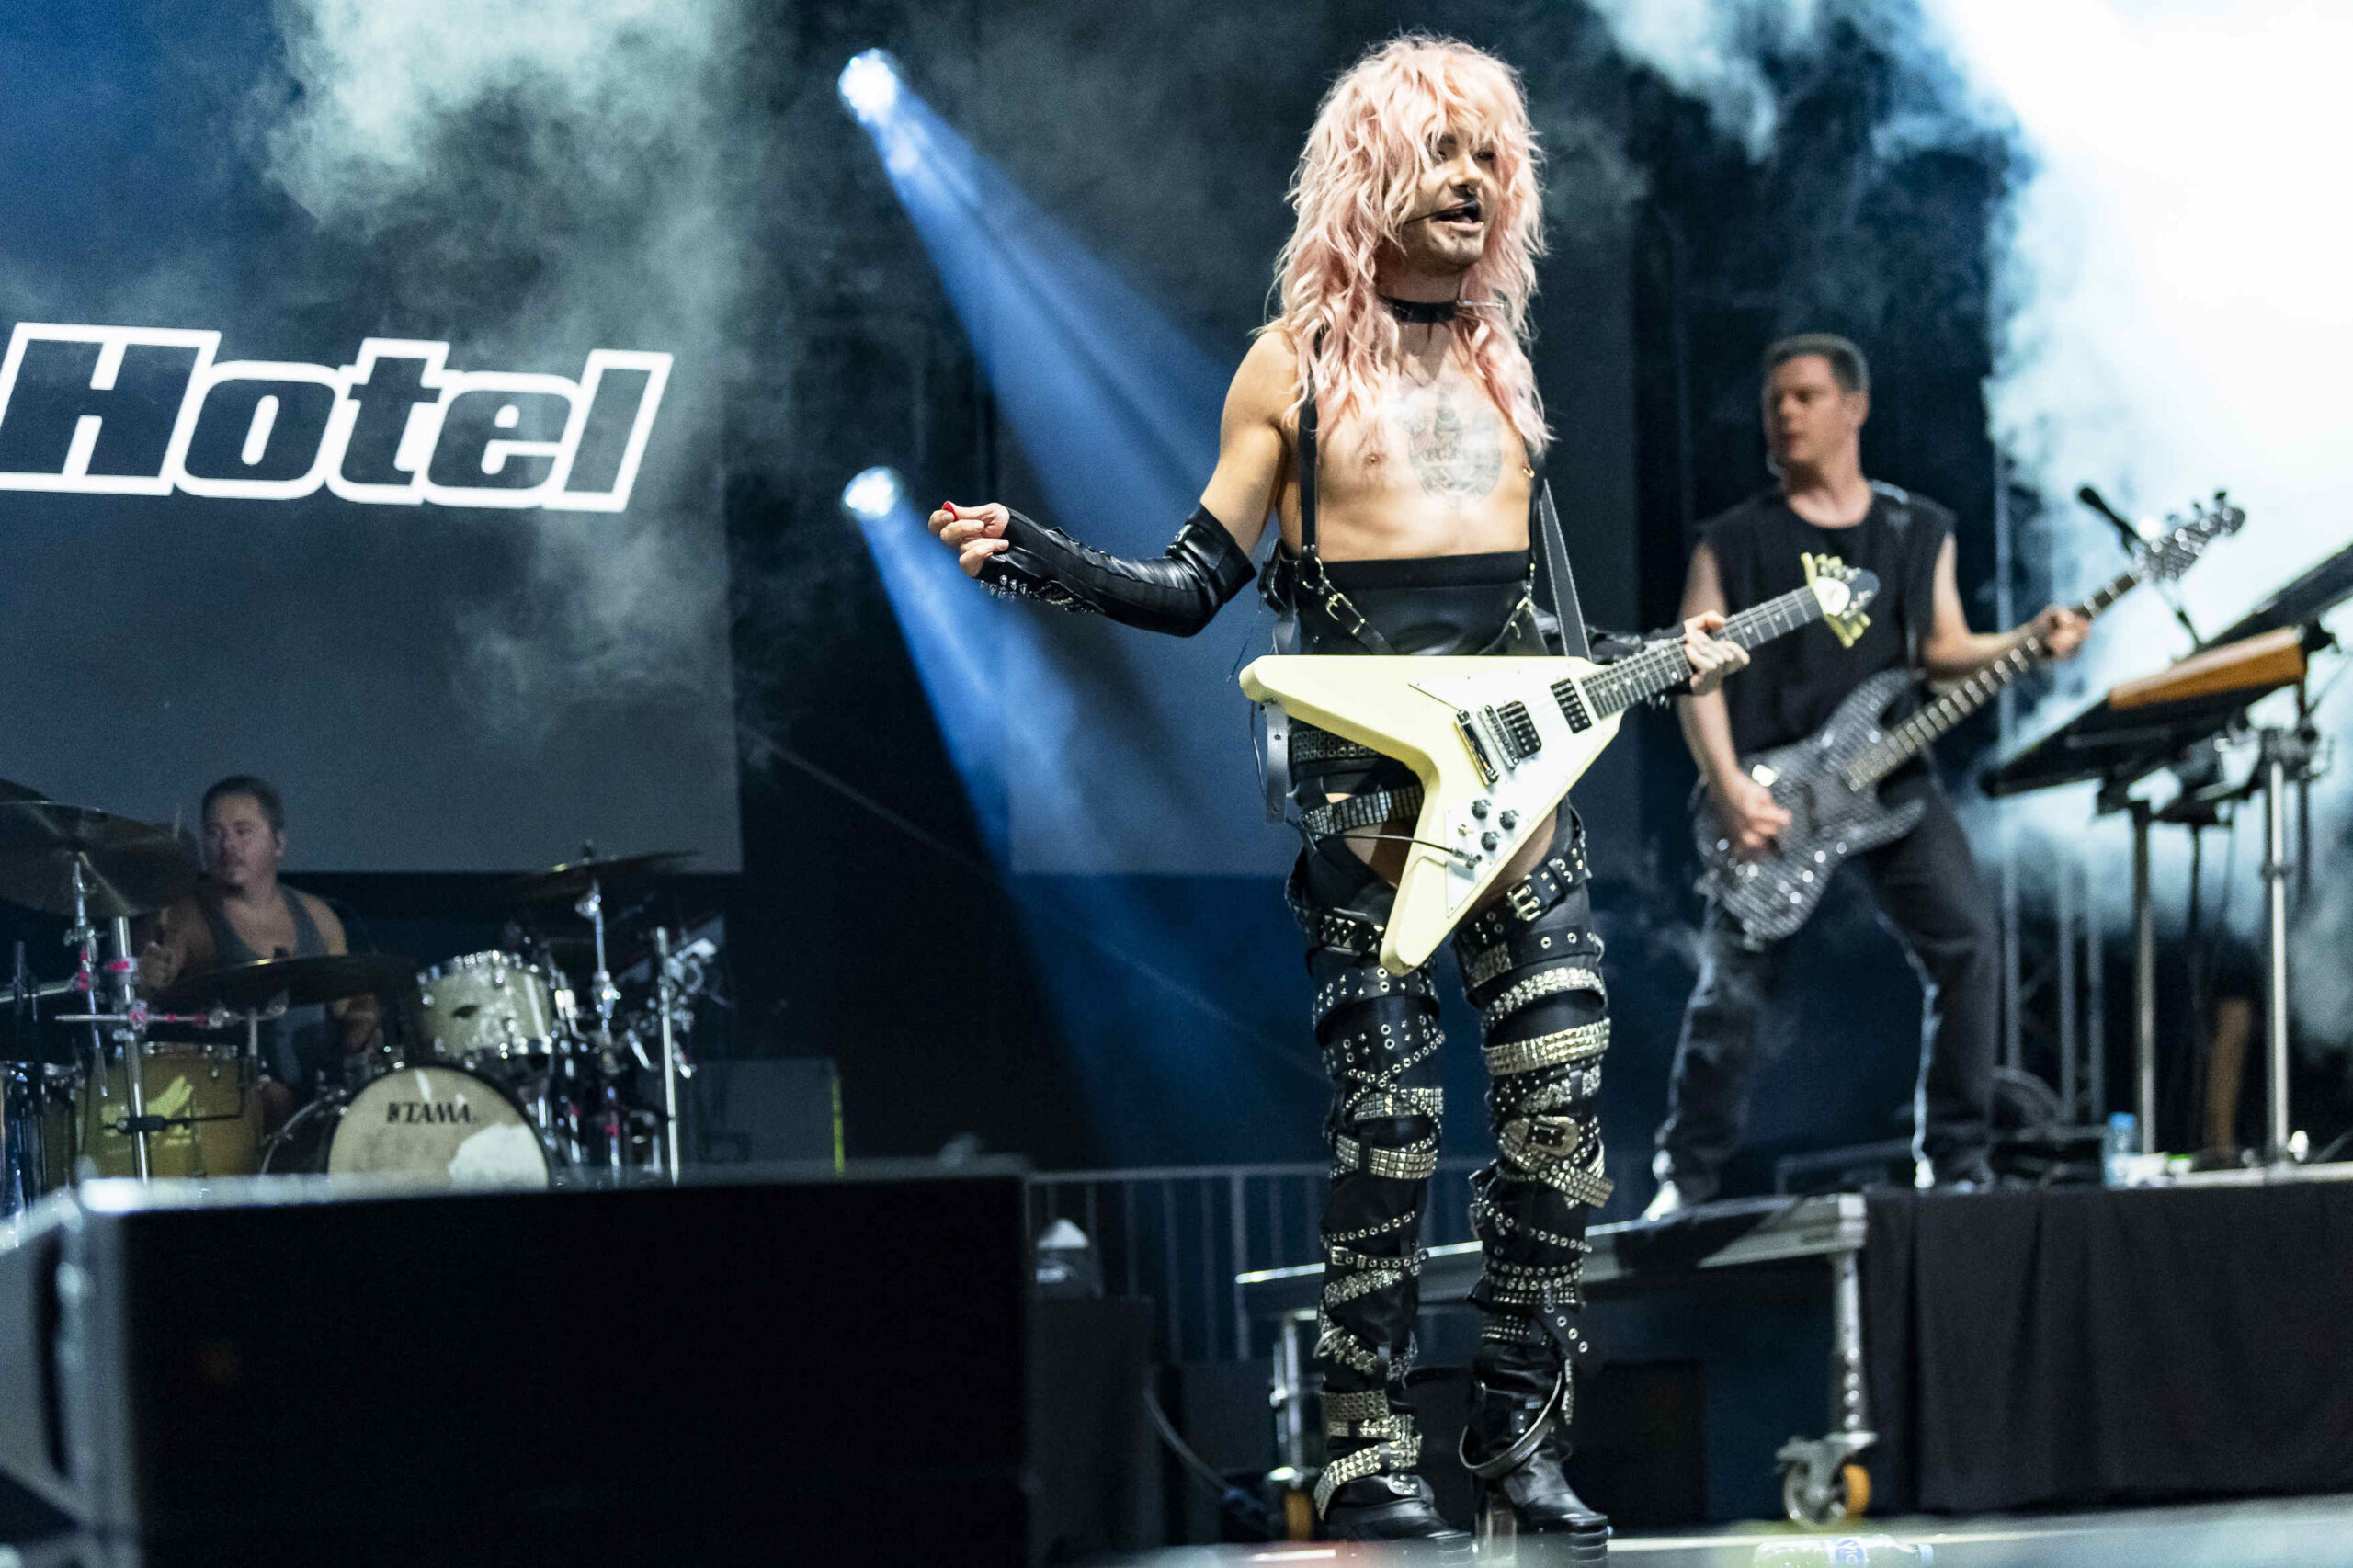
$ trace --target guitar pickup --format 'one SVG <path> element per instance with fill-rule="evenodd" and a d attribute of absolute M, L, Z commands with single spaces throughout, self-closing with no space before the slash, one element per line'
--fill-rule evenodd
<path fill-rule="evenodd" d="M 1581 733 L 1592 726 L 1594 722 L 1574 680 L 1563 679 L 1550 688 L 1573 733 Z"/>
<path fill-rule="evenodd" d="M 1493 721 L 1503 748 L 1515 765 L 1540 752 L 1542 742 L 1530 712 L 1524 703 L 1515 700 L 1486 710 Z"/>
<path fill-rule="evenodd" d="M 1468 751 L 1483 786 L 1493 786 L 1500 777 L 1500 770 L 1492 757 L 1479 732 L 1479 726 L 1472 714 L 1458 708 L 1455 711 L 1455 726 Z"/>

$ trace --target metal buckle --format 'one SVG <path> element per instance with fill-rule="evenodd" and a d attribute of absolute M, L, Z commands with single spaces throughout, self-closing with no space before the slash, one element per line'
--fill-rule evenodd
<path fill-rule="evenodd" d="M 1524 923 L 1533 923 L 1543 912 L 1543 906 L 1531 885 L 1531 880 L 1524 879 L 1506 891 L 1505 899 L 1514 914 Z"/>
<path fill-rule="evenodd" d="M 1357 637 L 1370 623 L 1340 590 L 1333 588 L 1323 600 L 1323 608 L 1326 615 L 1350 637 Z M 1345 610 L 1347 619 L 1342 619 Z"/>

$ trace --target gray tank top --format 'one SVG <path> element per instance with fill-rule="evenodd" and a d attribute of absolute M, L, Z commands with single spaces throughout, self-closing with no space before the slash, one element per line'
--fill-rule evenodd
<path fill-rule="evenodd" d="M 215 897 L 200 891 L 197 900 L 214 945 L 216 966 L 226 967 L 257 961 L 267 957 L 324 957 L 327 951 L 323 936 L 302 902 L 282 884 L 279 890 L 296 932 L 296 949 L 290 953 L 281 951 L 267 955 L 255 951 L 234 926 Z"/>
<path fill-rule="evenodd" d="M 305 1099 L 313 1094 L 328 1058 L 328 1019 L 324 1006 L 313 1005 L 291 1008 L 273 1025 L 266 1027 L 259 1044 L 272 1074 Z M 293 952 L 257 953 L 240 935 L 214 896 L 200 890 L 196 899 L 213 942 L 216 966 L 223 968 L 258 961 L 266 958 L 307 958 L 327 954 L 324 937 L 301 899 L 281 884 L 279 891 L 290 916 L 297 939 Z"/>

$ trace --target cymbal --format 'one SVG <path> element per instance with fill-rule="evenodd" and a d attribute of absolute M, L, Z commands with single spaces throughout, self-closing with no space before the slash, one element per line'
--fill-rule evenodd
<path fill-rule="evenodd" d="M 417 969 L 413 960 L 396 954 L 368 952 L 297 958 L 272 958 L 217 969 L 187 978 L 157 1000 L 171 1007 L 222 1006 L 233 1008 L 259 1007 L 284 994 L 290 1006 L 313 1005 L 372 994 L 413 982 Z"/>
<path fill-rule="evenodd" d="M 669 873 L 696 856 L 694 851 L 665 851 L 622 857 L 590 858 L 561 865 L 519 878 L 508 890 L 508 897 L 517 903 L 580 898 L 587 893 L 592 882 L 608 891 L 626 881 Z"/>
<path fill-rule="evenodd" d="M 46 801 L 51 798 L 30 787 L 0 778 L 0 802 L 27 801 Z"/>
<path fill-rule="evenodd" d="M 91 916 L 101 919 L 135 915 L 159 908 L 190 890 L 197 877 L 196 862 L 171 829 L 95 810 L 40 801 L 0 801 L 0 897 L 60 915 L 74 915 L 74 868 L 81 866 Z"/>

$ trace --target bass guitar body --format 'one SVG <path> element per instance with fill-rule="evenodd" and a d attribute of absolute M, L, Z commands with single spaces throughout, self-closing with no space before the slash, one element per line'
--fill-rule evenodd
<path fill-rule="evenodd" d="M 1833 875 L 1848 858 L 1902 837 L 1917 825 L 1926 805 L 1916 801 L 1892 808 L 1881 802 L 1876 785 L 1854 786 L 1845 772 L 1884 735 L 1887 711 L 1909 690 L 1915 676 L 1898 668 L 1872 676 L 1851 692 L 1819 730 L 1800 742 L 1743 758 L 1744 771 L 1765 787 L 1792 819 L 1765 859 L 1744 860 L 1734 856 L 1729 834 L 1704 802 L 1695 818 L 1695 838 L 1703 867 L 1699 890 L 1737 920 L 1752 942 L 1778 941 L 1798 931 L 1819 904 Z"/>

